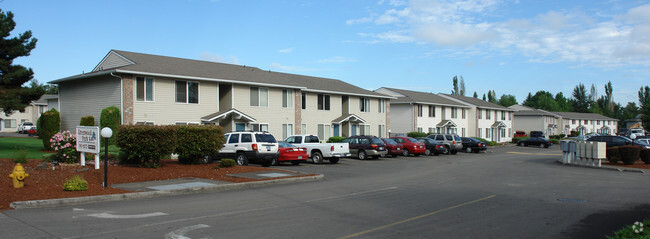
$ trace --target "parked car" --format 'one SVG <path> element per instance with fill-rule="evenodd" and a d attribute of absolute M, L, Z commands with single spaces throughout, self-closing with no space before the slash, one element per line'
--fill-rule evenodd
<path fill-rule="evenodd" d="M 430 138 L 424 137 L 420 137 L 416 139 L 425 144 L 426 150 L 424 154 L 428 156 L 433 155 L 446 154 L 448 149 L 444 146 L 446 145 L 441 144 L 434 140 Z"/>
<path fill-rule="evenodd" d="M 343 140 L 342 143 L 348 143 L 350 151 L 352 157 L 356 157 L 364 161 L 369 156 L 375 159 L 385 156 L 388 152 L 386 148 L 384 143 L 378 138 L 374 136 L 352 136 Z"/>
<path fill-rule="evenodd" d="M 381 138 L 381 140 L 385 143 L 387 151 L 388 151 L 387 155 L 392 155 L 390 156 L 395 157 L 403 154 L 404 150 L 401 144 L 400 144 L 389 138 Z"/>
<path fill-rule="evenodd" d="M 516 131 L 514 135 L 514 137 L 527 137 L 527 135 L 525 131 Z"/>
<path fill-rule="evenodd" d="M 23 133 L 27 133 L 28 130 L 32 129 L 36 129 L 36 126 L 31 122 L 22 122 L 18 127 L 18 133 L 25 134 Z"/>
<path fill-rule="evenodd" d="M 629 137 L 632 137 L 630 136 L 635 135 L 636 137 L 645 136 L 645 131 L 641 128 L 631 128 L 629 131 Z"/>
<path fill-rule="evenodd" d="M 463 146 L 463 150 L 468 153 L 474 152 L 475 153 L 480 153 L 478 152 L 483 151 L 487 150 L 487 145 L 483 142 L 477 139 L 469 137 L 461 137 Z"/>
<path fill-rule="evenodd" d="M 402 146 L 404 150 L 402 155 L 406 157 L 413 153 L 414 156 L 418 156 L 425 153 L 426 149 L 425 144 L 412 137 L 391 137 L 394 141 L 402 145 Z"/>
<path fill-rule="evenodd" d="M 266 167 L 270 166 L 278 157 L 279 147 L 278 143 L 273 135 L 267 132 L 232 132 L 224 135 L 225 137 L 225 143 L 223 147 L 217 155 L 220 158 L 234 158 L 238 165 L 248 165 L 249 161 L 252 163 L 258 163 Z"/>
<path fill-rule="evenodd" d="M 310 158 L 311 158 L 314 163 L 318 164 L 322 163 L 324 159 L 328 160 L 331 164 L 337 163 L 341 157 L 346 157 L 350 156 L 349 145 L 346 143 L 321 143 L 320 138 L 316 135 L 293 135 L 288 137 L 285 141 L 298 147 L 302 147 L 306 148 Z"/>
<path fill-rule="evenodd" d="M 630 132 L 629 129 L 625 128 L 621 128 L 620 130 L 619 128 L 617 135 L 620 136 L 628 136 Z"/>
<path fill-rule="evenodd" d="M 636 142 L 634 143 L 641 144 L 645 144 L 650 145 L 650 137 L 646 136 L 641 136 L 643 137 L 637 137 L 634 141 Z"/>
<path fill-rule="evenodd" d="M 458 151 L 463 149 L 462 141 L 460 137 L 461 136 L 459 136 L 455 134 L 432 134 L 430 135 L 426 136 L 435 140 L 439 143 L 444 144 L 447 148 L 449 153 L 454 154 L 456 154 Z"/>
<path fill-rule="evenodd" d="M 271 165 L 277 165 L 282 162 L 290 162 L 294 165 L 298 165 L 302 162 L 305 162 L 309 156 L 306 148 L 301 148 L 283 141 L 279 141 L 279 157 Z"/>
<path fill-rule="evenodd" d="M 532 131 L 530 132 L 530 136 L 531 138 L 538 137 L 542 137 L 542 138 L 544 137 L 544 133 L 541 131 Z"/>
<path fill-rule="evenodd" d="M 646 144 L 643 142 L 630 139 L 624 136 L 612 136 L 603 135 L 599 136 L 595 136 L 588 139 L 586 140 L 589 141 L 600 142 L 604 142 L 606 143 L 606 147 L 611 147 L 629 145 L 639 145 L 645 148 L 650 148 L 650 145 Z"/>
<path fill-rule="evenodd" d="M 527 146 L 531 145 L 536 146 L 547 148 L 551 146 L 552 144 L 553 143 L 544 138 L 540 137 L 531 137 L 531 138 L 523 140 L 518 141 L 517 145 L 520 146 Z"/>

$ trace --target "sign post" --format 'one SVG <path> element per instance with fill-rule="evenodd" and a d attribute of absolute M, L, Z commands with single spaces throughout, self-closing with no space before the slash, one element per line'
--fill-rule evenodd
<path fill-rule="evenodd" d="M 81 166 L 85 166 L 85 153 L 90 153 L 94 154 L 95 160 L 95 169 L 99 169 L 100 165 L 99 161 L 100 145 L 100 132 L 99 127 L 91 126 L 78 126 L 76 129 L 76 133 L 77 137 L 76 146 L 77 151 L 81 153 L 80 158 L 80 162 Z"/>

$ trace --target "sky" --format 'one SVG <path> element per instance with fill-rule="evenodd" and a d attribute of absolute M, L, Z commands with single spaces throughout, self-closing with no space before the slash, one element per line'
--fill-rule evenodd
<path fill-rule="evenodd" d="M 37 80 L 42 83 L 91 71 L 111 49 L 259 67 L 264 70 L 338 79 L 368 90 L 389 87 L 436 93 L 451 93 L 453 76 L 463 77 L 467 97 L 476 92 L 480 97 L 493 89 L 497 96 L 512 93 L 521 104 L 528 94 L 542 90 L 569 96 L 577 84 L 595 85 L 599 96 L 604 94 L 604 86 L 610 80 L 613 85 L 613 98 L 617 103 L 638 102 L 637 93 L 640 87 L 650 85 L 650 1 L 620 0 L 598 1 L 534 0 L 467 0 L 463 1 L 423 0 L 330 0 L 326 1 L 220 0 L 161 0 L 157 1 L 119 0 L 76 1 L 26 0 L 0 0 L 0 10 L 13 12 L 17 26 L 11 36 L 30 30 L 38 41 L 30 56 L 19 58 L 14 62 L 33 69 Z"/>

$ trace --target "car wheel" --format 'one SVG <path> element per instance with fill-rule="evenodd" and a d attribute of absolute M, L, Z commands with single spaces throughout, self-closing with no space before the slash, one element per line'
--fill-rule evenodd
<path fill-rule="evenodd" d="M 409 156 L 410 152 L 406 149 L 404 149 L 403 153 L 401 154 L 405 157 Z"/>
<path fill-rule="evenodd" d="M 467 153 L 471 153 L 472 151 L 473 150 L 469 147 L 467 147 L 466 150 Z"/>
<path fill-rule="evenodd" d="M 358 154 L 358 158 L 361 160 L 363 160 L 367 159 L 367 155 L 365 151 L 364 150 L 360 150 Z"/>
<path fill-rule="evenodd" d="M 311 156 L 313 163 L 317 164 L 321 164 L 323 160 L 322 154 L 319 152 L 316 152 L 312 153 L 312 158 Z"/>
<path fill-rule="evenodd" d="M 329 160 L 330 164 L 335 164 L 339 162 L 339 158 L 330 158 Z"/>
<path fill-rule="evenodd" d="M 451 154 L 457 154 L 458 151 L 456 150 L 451 150 Z"/>
<path fill-rule="evenodd" d="M 544 145 L 543 143 L 539 145 L 540 148 L 544 148 L 545 147 L 545 143 Z"/>
<path fill-rule="evenodd" d="M 447 147 L 446 145 L 443 151 L 443 154 L 449 154 L 450 152 L 448 145 Z"/>
<path fill-rule="evenodd" d="M 516 145 L 520 146 L 524 146 L 524 143 L 522 142 L 520 142 Z"/>
<path fill-rule="evenodd" d="M 271 161 L 271 165 L 274 166 L 280 165 L 279 164 L 279 160 L 277 158 L 273 158 Z"/>
<path fill-rule="evenodd" d="M 300 165 L 300 161 L 291 161 L 291 164 L 294 165 Z"/>
<path fill-rule="evenodd" d="M 238 153 L 236 158 L 236 162 L 238 165 L 242 165 L 244 166 L 249 164 L 247 163 L 249 163 L 247 158 L 245 154 L 240 152 L 241 153 Z"/>
<path fill-rule="evenodd" d="M 432 153 L 430 149 L 426 149 L 425 154 L 427 156 L 431 156 Z"/>

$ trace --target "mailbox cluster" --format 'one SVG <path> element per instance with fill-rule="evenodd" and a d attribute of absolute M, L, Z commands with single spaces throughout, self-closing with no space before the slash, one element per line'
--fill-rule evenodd
<path fill-rule="evenodd" d="M 606 142 L 581 141 L 563 140 L 560 143 L 561 150 L 563 151 L 563 164 L 577 164 L 601 167 L 601 160 L 606 159 Z"/>

